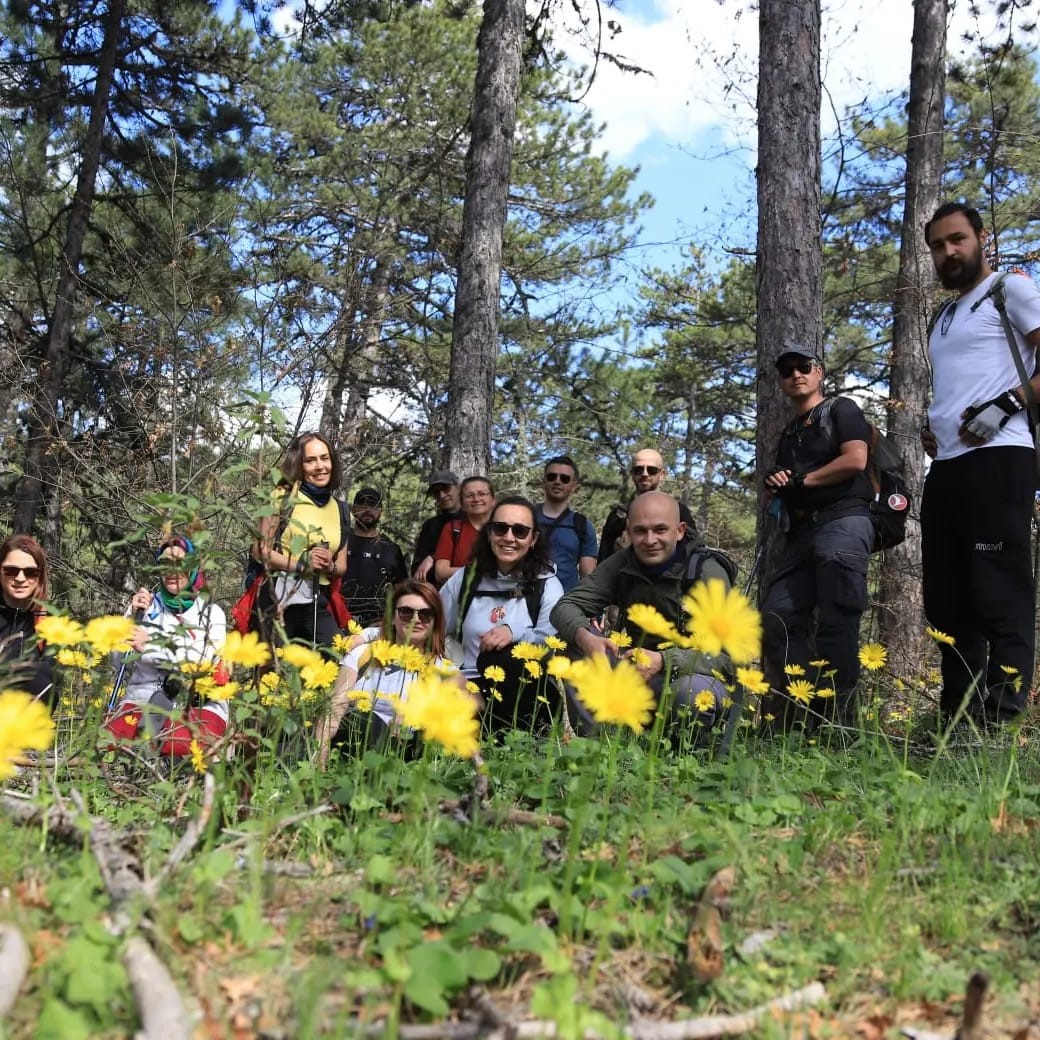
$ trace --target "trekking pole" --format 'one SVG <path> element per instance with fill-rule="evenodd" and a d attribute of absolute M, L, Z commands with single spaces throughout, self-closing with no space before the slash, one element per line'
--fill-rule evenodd
<path fill-rule="evenodd" d="M 774 496 L 766 509 L 762 543 L 758 550 L 744 589 L 744 595 L 748 597 L 751 588 L 771 539 L 772 531 L 779 526 L 782 510 L 782 504 L 778 496 Z M 729 710 L 727 714 L 725 730 L 718 751 L 718 759 L 724 761 L 727 757 L 734 738 L 737 726 L 742 716 L 744 705 L 743 687 L 737 682 Z"/>
<path fill-rule="evenodd" d="M 124 651 L 120 657 L 120 662 L 106 711 L 106 716 L 111 714 L 114 710 L 118 699 L 118 695 L 126 675 L 128 651 Z M 143 620 L 144 608 L 135 608 L 130 616 L 137 625 Z"/>

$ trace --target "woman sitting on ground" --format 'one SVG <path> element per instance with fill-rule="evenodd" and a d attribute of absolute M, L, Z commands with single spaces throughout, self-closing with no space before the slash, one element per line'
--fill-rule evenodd
<path fill-rule="evenodd" d="M 431 667 L 448 672 L 455 667 L 444 658 L 445 621 L 442 603 L 435 587 L 425 581 L 407 580 L 394 587 L 391 597 L 392 613 L 388 629 L 385 619 L 382 627 L 363 630 L 344 659 L 333 690 L 328 715 L 319 727 L 317 735 L 319 765 L 325 769 L 333 741 L 340 735 L 341 724 L 352 706 L 365 709 L 365 715 L 356 714 L 351 720 L 360 732 L 366 726 L 368 746 L 382 747 L 391 734 L 395 716 L 395 700 L 406 700 L 408 686 L 420 676 L 422 668 Z M 420 653 L 410 661 L 402 653 L 399 658 L 382 665 L 373 652 L 373 642 L 383 640 L 397 647 L 411 647 Z M 363 694 L 372 704 L 358 705 L 351 694 Z"/>
<path fill-rule="evenodd" d="M 52 705 L 55 701 L 51 657 L 44 656 L 35 629 L 36 620 L 45 614 L 43 604 L 48 594 L 48 574 L 46 554 L 37 541 L 28 535 L 12 535 L 0 544 L 0 587 L 3 591 L 0 606 L 0 665 L 3 669 L 3 686 L 24 691 Z"/>
<path fill-rule="evenodd" d="M 523 496 L 509 495 L 498 499 L 477 538 L 469 565 L 452 575 L 441 591 L 449 633 L 462 642 L 462 672 L 479 684 L 486 703 L 485 715 L 493 728 L 532 726 L 536 715 L 538 684 L 525 672 L 524 663 L 510 654 L 516 643 L 542 644 L 555 630 L 548 617 L 563 591 L 549 558 L 548 542 L 540 536 L 533 504 Z M 484 674 L 489 665 L 503 669 L 505 680 L 491 684 Z"/>
<path fill-rule="evenodd" d="M 177 535 L 163 544 L 155 555 L 162 572 L 156 593 L 140 587 L 131 599 L 130 608 L 140 620 L 132 639 L 133 653 L 127 664 L 126 685 L 118 708 L 105 729 L 124 740 L 142 736 L 158 739 L 160 753 L 177 757 L 188 754 L 192 738 L 203 748 L 225 734 L 228 718 L 228 702 L 217 695 L 228 677 L 217 657 L 227 635 L 225 611 L 205 598 L 203 577 L 193 542 Z"/>
<path fill-rule="evenodd" d="M 351 616 L 339 588 L 347 567 L 347 538 L 350 526 L 344 506 L 332 494 L 341 484 L 341 464 L 327 439 L 318 432 L 304 432 L 290 442 L 280 465 L 282 477 L 271 499 L 277 512 L 261 521 L 259 540 L 254 544 L 253 555 L 270 573 L 264 630 L 274 642 L 279 622 L 287 640 L 301 640 L 323 648 L 331 646 L 334 636 L 344 629 Z"/>

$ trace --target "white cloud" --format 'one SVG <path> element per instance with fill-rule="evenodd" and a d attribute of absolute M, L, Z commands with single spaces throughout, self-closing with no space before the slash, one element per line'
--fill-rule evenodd
<path fill-rule="evenodd" d="M 651 139 L 691 147 L 704 132 L 721 131 L 725 140 L 738 145 L 753 146 L 758 44 L 758 13 L 743 0 L 623 0 L 620 8 L 603 8 L 604 21 L 613 20 L 622 30 L 611 40 L 605 29 L 606 47 L 627 62 L 647 69 L 653 76 L 627 73 L 606 62 L 600 62 L 595 81 L 585 101 L 597 120 L 606 124 L 600 142 L 616 162 L 625 160 Z M 913 9 L 909 0 L 830 0 L 823 12 L 822 67 L 825 87 L 837 111 L 866 97 L 877 98 L 907 87 L 909 76 Z M 964 3 L 954 10 L 948 36 L 951 52 L 962 49 L 961 33 L 980 31 Z M 574 37 L 561 32 L 557 40 L 574 62 L 585 64 L 590 58 Z M 834 123 L 824 102 L 824 131 Z"/>

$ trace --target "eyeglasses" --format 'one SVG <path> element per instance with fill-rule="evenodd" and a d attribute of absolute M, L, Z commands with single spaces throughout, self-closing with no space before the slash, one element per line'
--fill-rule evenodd
<path fill-rule="evenodd" d="M 499 521 L 495 521 L 490 524 L 491 532 L 497 536 L 502 537 L 511 532 L 515 538 L 523 540 L 527 538 L 531 533 L 533 529 L 531 526 L 519 523 L 508 523 Z"/>
<path fill-rule="evenodd" d="M 571 483 L 572 479 L 572 475 L 567 473 L 553 472 L 549 472 L 545 474 L 544 478 L 546 482 L 558 482 L 565 485 Z"/>
<path fill-rule="evenodd" d="M 427 607 L 417 608 L 404 605 L 398 605 L 395 609 L 396 616 L 403 622 L 412 622 L 416 620 L 423 624 L 428 625 L 433 621 L 434 613 L 433 609 Z"/>
<path fill-rule="evenodd" d="M 807 359 L 799 362 L 786 363 L 778 367 L 779 375 L 785 379 L 790 378 L 796 371 L 804 375 L 808 374 L 814 369 L 814 362 Z"/>
<path fill-rule="evenodd" d="M 651 476 L 655 476 L 661 472 L 661 467 L 649 465 L 633 465 L 631 468 L 631 473 L 636 476 L 645 474 Z"/>
<path fill-rule="evenodd" d="M 38 580 L 40 572 L 38 567 L 32 566 L 3 565 L 1 569 L 4 577 L 10 579 L 16 578 L 20 575 L 24 575 L 27 580 Z"/>

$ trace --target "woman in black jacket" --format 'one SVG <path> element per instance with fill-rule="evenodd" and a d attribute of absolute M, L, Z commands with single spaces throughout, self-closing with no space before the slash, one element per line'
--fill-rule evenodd
<path fill-rule="evenodd" d="M 26 535 L 11 535 L 0 546 L 0 666 L 4 671 L 4 686 L 24 690 L 52 705 L 56 698 L 52 680 L 52 660 L 44 656 L 35 632 L 36 619 L 45 613 L 42 605 L 48 594 L 47 560 L 43 549 L 36 540 Z"/>

